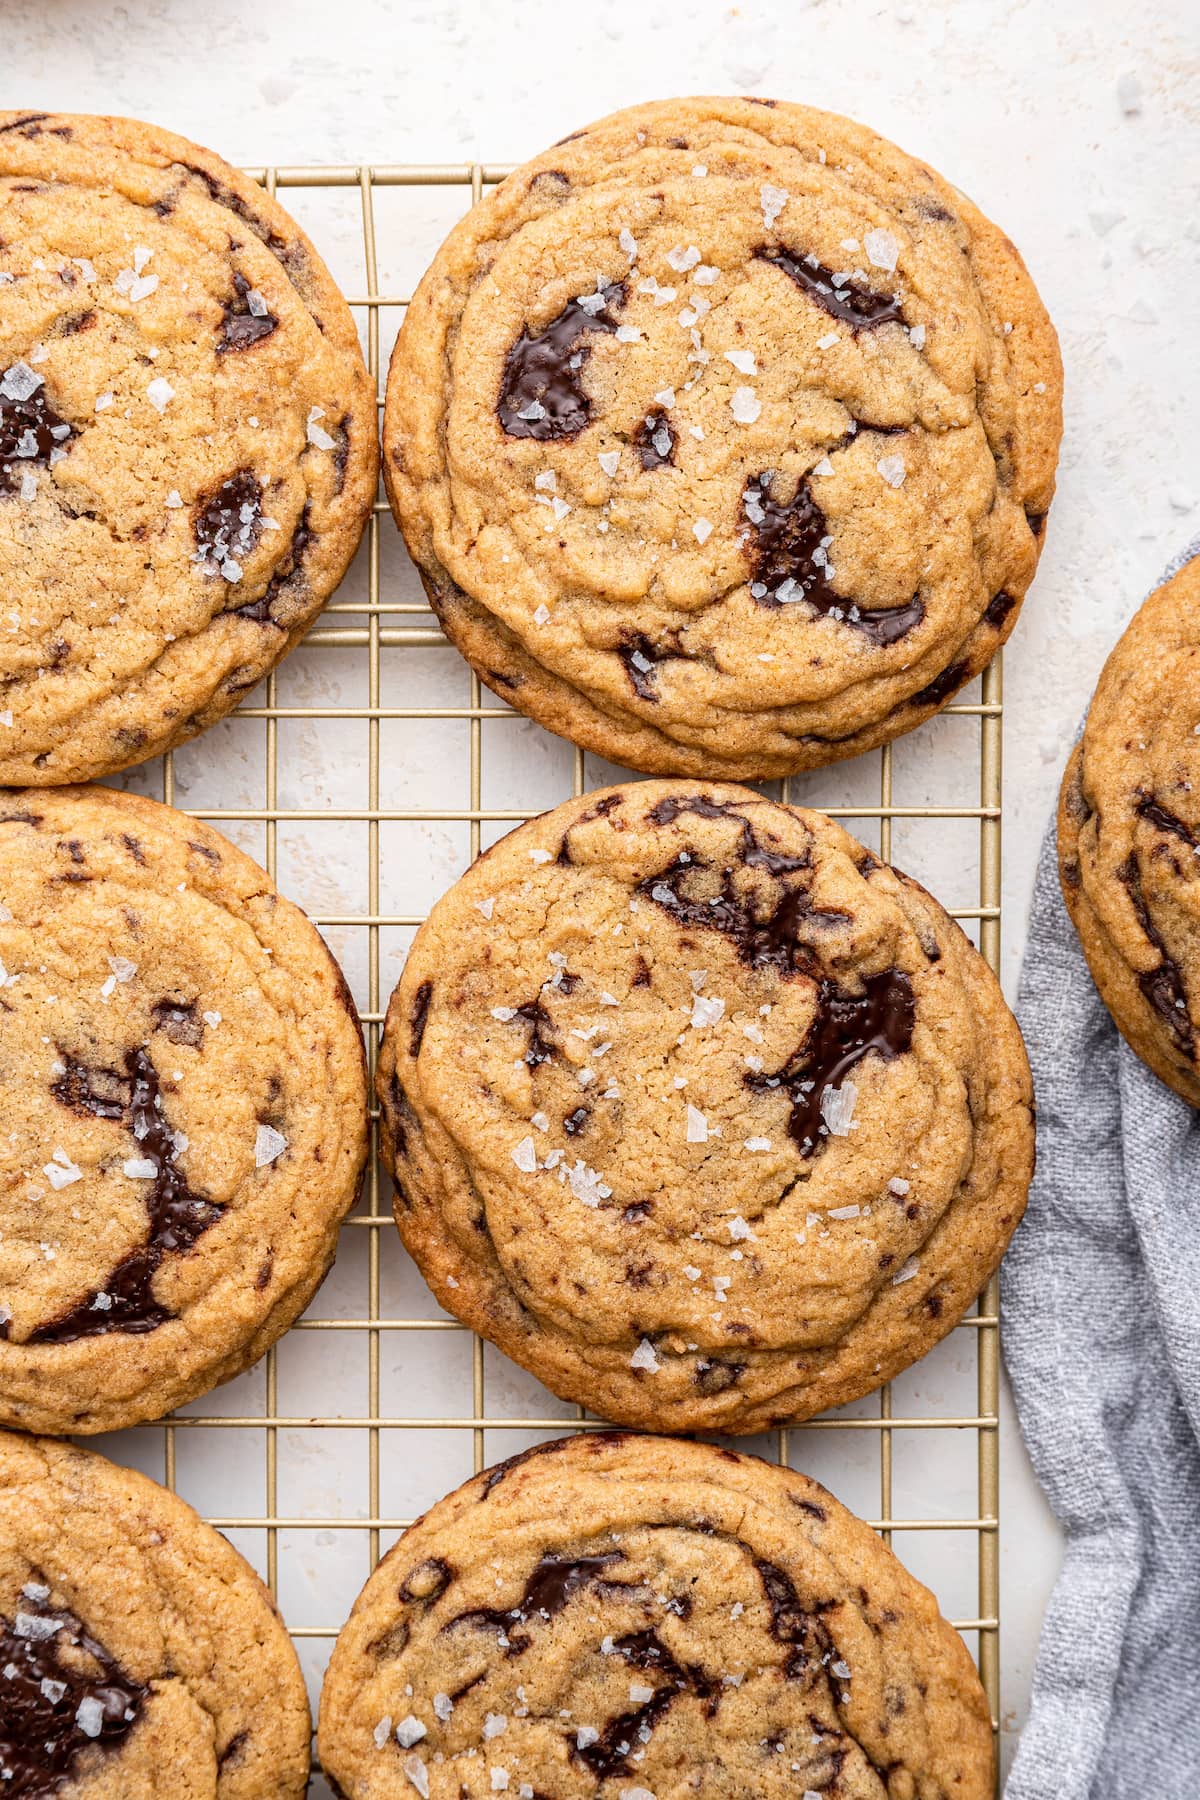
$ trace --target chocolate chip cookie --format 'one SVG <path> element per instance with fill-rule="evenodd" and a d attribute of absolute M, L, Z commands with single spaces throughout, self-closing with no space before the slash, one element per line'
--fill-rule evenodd
<path fill-rule="evenodd" d="M 574 799 L 503 838 L 446 894 L 418 933 L 388 1012 L 377 1080 L 399 1232 L 440 1302 L 563 1395 L 625 1425 L 746 1432 L 806 1416 L 869 1391 L 921 1356 L 959 1320 L 994 1269 L 1023 1209 L 1033 1154 L 1030 1077 L 1019 1031 L 986 964 L 939 904 L 828 819 L 733 787 L 650 781 Z"/>
<path fill-rule="evenodd" d="M 97 1432 L 156 1417 L 238 1373 L 262 1355 L 302 1311 L 332 1262 L 339 1223 L 357 1194 L 366 1150 L 366 1081 L 358 1017 L 339 970 L 305 915 L 278 895 L 264 871 L 206 825 L 149 800 L 99 787 L 0 792 L 0 1421 L 34 1431 Z"/>
<path fill-rule="evenodd" d="M 1200 926 L 1200 560 L 1194 560 L 1148 597 L 1104 664 L 1080 742 L 1067 765 L 1060 796 L 1058 840 L 1062 891 L 1098 990 L 1124 1037 L 1162 1081 L 1199 1108 L 1200 959 L 1196 948 Z"/>
<path fill-rule="evenodd" d="M 654 103 L 619 113 L 569 138 L 518 170 L 453 230 L 417 291 L 396 346 L 387 390 L 383 470 L 396 516 L 445 631 L 489 686 L 541 724 L 609 758 L 649 772 L 752 779 L 788 773 L 859 753 L 921 723 L 985 666 L 1012 628 L 1037 562 L 1061 433 L 1061 368 L 1055 334 L 1016 249 L 964 196 L 925 166 L 858 125 L 832 115 L 772 101 L 720 98 Z"/>
<path fill-rule="evenodd" d="M 993 1792 L 991 1727 L 984 1695 L 966 1648 L 935 1603 L 870 1529 L 808 1477 L 710 1446 L 606 1433 L 545 1444 L 474 1478 L 411 1527 L 368 1581 L 335 1648 L 321 1698 L 318 1752 L 347 1800 L 445 1800 L 490 1795 L 656 1800 L 693 1793 L 707 1800 L 815 1800 L 819 1797 L 983 1800 Z"/>
<path fill-rule="evenodd" d="M 58 784 L 100 775 L 163 752 L 221 719 L 299 640 L 347 569 L 373 501 L 378 463 L 374 397 L 349 310 L 312 245 L 271 196 L 209 152 L 151 126 L 113 118 L 2 112 L 0 125 L 0 783 Z"/>
<path fill-rule="evenodd" d="M 0 1434 L 0 1792 L 14 1800 L 47 1800 L 60 1794 L 108 1800 L 297 1800 L 305 1793 L 309 1762 L 309 1713 L 298 1660 L 264 1586 L 238 1553 L 174 1494 L 96 1454 L 48 1439 Z"/>

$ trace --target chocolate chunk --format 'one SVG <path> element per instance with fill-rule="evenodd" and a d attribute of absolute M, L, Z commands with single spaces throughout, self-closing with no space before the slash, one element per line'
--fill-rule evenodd
<path fill-rule="evenodd" d="M 751 554 L 755 577 L 750 594 L 759 604 L 770 608 L 805 601 L 824 617 L 833 617 L 883 647 L 893 644 L 921 623 L 926 612 L 920 595 L 901 605 L 864 611 L 853 601 L 833 590 L 827 578 L 830 538 L 824 513 L 813 498 L 806 480 L 801 480 L 792 499 L 785 504 L 771 498 L 769 473 L 765 472 L 746 484 L 742 500 L 742 516 L 753 534 Z"/>
<path fill-rule="evenodd" d="M 930 682 L 911 697 L 910 704 L 940 704 L 956 691 L 966 678 L 969 666 L 965 660 L 960 660 L 951 664 Z"/>
<path fill-rule="evenodd" d="M 68 1064 L 67 1075 L 58 1080 L 71 1082 L 64 1103 L 106 1118 L 115 1118 L 105 1087 L 110 1080 L 120 1084 L 123 1112 L 134 1140 L 133 1156 L 152 1165 L 154 1174 L 142 1182 L 150 1229 L 146 1243 L 126 1255 L 107 1278 L 103 1287 L 54 1320 L 38 1327 L 29 1336 L 30 1343 L 64 1343 L 117 1331 L 138 1334 L 152 1331 L 174 1315 L 154 1297 L 152 1280 L 167 1253 L 186 1253 L 219 1218 L 223 1208 L 191 1190 L 176 1163 L 176 1137 L 163 1112 L 157 1071 L 144 1048 L 129 1051 L 123 1080 L 111 1071 L 83 1071 L 87 1086 L 79 1087 L 75 1074 L 83 1066 Z M 55 1083 L 55 1098 L 64 1099 Z"/>
<path fill-rule="evenodd" d="M 0 1615 L 0 1786 L 7 1800 L 43 1800 L 74 1780 L 83 1753 L 97 1750 L 109 1756 L 118 1751 L 139 1717 L 150 1690 L 133 1680 L 70 1610 L 50 1607 L 46 1584 L 31 1582 L 24 1587 L 12 1621 Z"/>
<path fill-rule="evenodd" d="M 573 861 L 569 841 L 570 833 L 580 826 L 608 816 L 620 807 L 625 797 L 623 793 L 618 791 L 605 796 L 575 818 L 564 834 L 556 860 L 561 866 L 570 866 Z"/>
<path fill-rule="evenodd" d="M 455 1571 L 442 1558 L 429 1558 L 411 1570 L 398 1589 L 398 1598 L 405 1603 L 419 1601 L 427 1604 L 438 1598 L 453 1579 Z"/>
<path fill-rule="evenodd" d="M 983 615 L 985 621 L 994 628 L 998 630 L 1008 618 L 1016 604 L 1016 597 L 1001 589 L 991 600 Z"/>
<path fill-rule="evenodd" d="M 304 585 L 303 561 L 313 535 L 310 526 L 310 506 L 306 501 L 296 525 L 286 556 L 277 566 L 265 592 L 259 599 L 235 608 L 237 615 L 248 618 L 260 623 L 275 624 L 273 608 L 277 599 Z"/>
<path fill-rule="evenodd" d="M 51 1092 L 59 1103 L 78 1114 L 113 1120 L 123 1118 L 128 1105 L 128 1085 L 123 1076 L 110 1069 L 89 1067 L 60 1050 L 59 1060 L 64 1067 L 51 1084 Z"/>
<path fill-rule="evenodd" d="M 261 295 L 257 294 L 243 274 L 235 272 L 233 276 L 234 297 L 224 303 L 224 321 L 220 340 L 217 347 L 218 354 L 247 349 L 273 333 L 278 328 L 279 320 L 268 311 Z"/>
<path fill-rule="evenodd" d="M 1139 793 L 1135 809 L 1138 816 L 1152 825 L 1159 831 L 1179 838 L 1194 851 L 1200 850 L 1200 841 L 1193 829 L 1152 795 L 1143 791 Z"/>
<path fill-rule="evenodd" d="M 658 664 L 680 654 L 677 650 L 666 650 L 642 633 L 626 633 L 616 651 L 624 667 L 636 695 L 645 701 L 657 703 L 659 699 L 656 682 L 656 672 Z"/>
<path fill-rule="evenodd" d="M 745 1371 L 745 1364 L 727 1362 L 717 1359 L 701 1358 L 697 1360 L 692 1380 L 700 1393 L 707 1397 L 722 1393 L 735 1386 Z"/>
<path fill-rule="evenodd" d="M 0 493 L 20 491 L 24 470 L 35 465 L 48 466 L 55 449 L 65 450 L 76 432 L 56 411 L 48 398 L 42 381 L 25 363 L 17 363 L 0 375 Z"/>
<path fill-rule="evenodd" d="M 164 999 L 155 1004 L 153 1011 L 156 1027 L 164 1032 L 170 1042 L 191 1047 L 201 1047 L 204 1037 L 204 1023 L 198 1015 L 195 1002 Z"/>
<path fill-rule="evenodd" d="M 581 374 L 591 351 L 584 334 L 596 331 L 614 333 L 619 326 L 610 309 L 625 302 L 625 286 L 615 282 L 594 295 L 574 299 L 535 336 L 526 327 L 506 357 L 497 410 L 504 431 L 508 436 L 546 441 L 573 438 L 589 423 L 592 403 L 582 387 Z"/>
<path fill-rule="evenodd" d="M 855 333 L 865 329 L 874 329 L 890 321 L 903 321 L 902 309 L 894 294 L 881 294 L 849 278 L 835 281 L 835 273 L 824 266 L 812 255 L 800 256 L 782 247 L 764 247 L 754 252 L 756 259 L 773 265 L 789 276 L 797 286 L 829 314 L 850 326 Z"/>
<path fill-rule="evenodd" d="M 633 436 L 633 442 L 638 451 L 643 470 L 650 471 L 673 465 L 677 438 L 665 411 L 658 409 L 645 414 Z"/>
<path fill-rule="evenodd" d="M 798 1508 L 809 1516 L 820 1522 L 826 1522 L 828 1517 L 826 1509 L 818 1503 L 794 1496 L 792 1496 L 793 1502 Z"/>
<path fill-rule="evenodd" d="M 772 1634 L 782 1642 L 795 1642 L 802 1638 L 811 1618 L 801 1606 L 793 1583 L 788 1575 L 775 1565 L 765 1561 L 756 1561 L 755 1566 L 760 1578 L 772 1615 Z"/>
<path fill-rule="evenodd" d="M 591 1116 L 591 1108 L 585 1105 L 581 1105 L 563 1119 L 563 1129 L 567 1135 L 574 1136 L 582 1132 Z"/>
<path fill-rule="evenodd" d="M 1161 958 L 1156 968 L 1138 973 L 1138 985 L 1147 1001 L 1167 1028 L 1175 1047 L 1190 1060 L 1195 1060 L 1196 1047 L 1181 969 L 1167 951 L 1160 933 L 1152 921 L 1143 891 L 1136 855 L 1131 855 L 1118 871 L 1118 877 L 1126 888 L 1141 929 Z"/>
<path fill-rule="evenodd" d="M 419 985 L 415 994 L 411 1016 L 410 1033 L 410 1055 L 415 1058 L 419 1055 L 426 1027 L 433 989 L 433 981 L 426 980 Z"/>
<path fill-rule="evenodd" d="M 806 1158 L 814 1156 L 830 1135 L 822 1117 L 822 1101 L 826 1091 L 839 1088 L 856 1064 L 872 1053 L 889 1062 L 910 1050 L 916 1005 L 910 979 L 903 971 L 893 969 L 865 979 L 861 994 L 853 994 L 829 979 L 819 984 L 816 1015 L 800 1049 L 777 1074 L 747 1074 L 745 1084 L 758 1093 L 785 1087 L 792 1101 L 788 1131 Z"/>
<path fill-rule="evenodd" d="M 220 573 L 231 583 L 241 579 L 243 561 L 259 543 L 263 531 L 262 485 L 250 469 L 241 468 L 214 489 L 199 498 L 193 511 L 193 533 L 197 547 L 196 561 L 207 570 Z"/>
<path fill-rule="evenodd" d="M 515 1015 L 531 1028 L 524 1060 L 530 1067 L 537 1067 L 553 1058 L 557 1047 L 551 1034 L 552 1024 L 549 1014 L 540 999 L 515 1008 Z"/>

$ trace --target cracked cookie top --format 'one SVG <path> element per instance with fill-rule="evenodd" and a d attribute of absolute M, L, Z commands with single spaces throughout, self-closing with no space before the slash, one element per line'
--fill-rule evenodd
<path fill-rule="evenodd" d="M 1061 373 L 1055 334 L 1015 248 L 971 203 L 927 167 L 850 121 L 800 107 L 755 100 L 711 99 L 650 104 L 611 116 L 525 164 L 452 231 L 414 297 L 392 358 L 384 431 L 384 474 L 397 518 L 447 633 L 496 691 L 543 724 L 615 760 L 656 773 L 764 778 L 848 756 L 919 724 L 986 664 L 1011 628 L 1036 564 L 1061 432 Z"/>
<path fill-rule="evenodd" d="M 145 1477 L 90 1452 L 49 1440 L 0 1433 L 0 1787 L 10 1800 L 49 1800 L 63 1792 L 96 1800 L 150 1800 L 168 1790 L 175 1800 L 298 1800 L 305 1792 L 309 1763 L 309 1718 L 304 1683 L 295 1653 L 266 1589 L 240 1555 L 182 1501 Z"/>
<path fill-rule="evenodd" d="M 356 1013 L 339 971 L 304 914 L 277 895 L 266 873 L 209 827 L 141 797 L 86 788 L 0 791 L 0 1421 L 31 1430 L 93 1433 L 161 1415 L 256 1361 L 302 1310 L 332 1261 L 338 1225 L 356 1193 L 365 1156 L 365 1074 Z"/>
<path fill-rule="evenodd" d="M 922 1354 L 961 1317 L 995 1266 L 1023 1208 L 1032 1159 L 1029 1074 L 1019 1032 L 984 961 L 933 899 L 827 819 L 734 787 L 650 781 L 574 799 L 503 838 L 448 892 L 418 933 L 388 1012 L 378 1072 L 385 1154 L 395 1173 L 397 1226 L 440 1301 L 561 1394 L 619 1422 L 660 1428 L 747 1431 L 807 1415 L 870 1390 Z"/>
<path fill-rule="evenodd" d="M 298 640 L 348 567 L 373 500 L 377 463 L 374 399 L 349 310 L 308 240 L 265 191 L 206 151 L 152 127 L 126 120 L 0 112 L 0 670 L 0 782 L 50 784 L 97 776 L 162 752 L 221 718 Z"/>
<path fill-rule="evenodd" d="M 524 1800 L 663 1800 L 686 1790 L 706 1800 L 790 1800 L 828 1794 L 863 1800 L 885 1793 L 921 1800 L 982 1800 L 991 1793 L 991 1727 L 983 1692 L 963 1642 L 879 1538 L 814 1481 L 755 1459 L 704 1445 L 601 1433 L 539 1446 L 474 1478 L 410 1529 L 369 1579 L 336 1646 L 321 1697 L 318 1751 L 346 1800 L 457 1800 L 501 1791 Z"/>
<path fill-rule="evenodd" d="M 1084 731 L 1066 769 L 1060 799 L 1058 838 L 1062 889 L 1097 987 L 1123 1035 L 1160 1078 L 1192 1104 L 1200 1107 L 1200 975 L 1195 948 L 1200 919 L 1200 561 L 1194 559 L 1146 600 L 1109 656 L 1096 687 Z"/>

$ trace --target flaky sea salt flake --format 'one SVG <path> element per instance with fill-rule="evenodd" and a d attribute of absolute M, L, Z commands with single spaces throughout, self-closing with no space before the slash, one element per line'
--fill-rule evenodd
<path fill-rule="evenodd" d="M 331 450 L 335 447 L 335 439 L 316 422 L 324 416 L 324 409 L 314 404 L 309 412 L 306 424 L 306 437 L 309 444 L 326 451 Z"/>
<path fill-rule="evenodd" d="M 764 225 L 769 231 L 791 197 L 787 190 L 766 182 L 760 189 L 760 202 Z"/>
<path fill-rule="evenodd" d="M 427 1768 L 423 1759 L 414 1752 L 405 1757 L 402 1765 L 407 1778 L 423 1800 L 429 1800 L 430 1790 Z"/>
<path fill-rule="evenodd" d="M 872 266 L 891 272 L 896 268 L 900 247 L 893 234 L 883 228 L 876 228 L 863 235 L 863 248 Z"/>
<path fill-rule="evenodd" d="M 278 1130 L 266 1124 L 258 1123 L 255 1144 L 255 1166 L 261 1168 L 274 1162 L 288 1148 L 287 1139 Z"/>
<path fill-rule="evenodd" d="M 657 1372 L 661 1365 L 654 1347 L 648 1339 L 642 1338 L 630 1359 L 630 1367 L 648 1372 Z"/>
<path fill-rule="evenodd" d="M 532 1137 L 527 1135 L 516 1146 L 511 1153 L 512 1161 L 521 1172 L 531 1173 L 537 1169 L 537 1156 Z"/>
<path fill-rule="evenodd" d="M 830 1135 L 840 1137 L 848 1135 L 852 1127 L 858 1089 L 852 1081 L 844 1080 L 839 1087 L 827 1087 L 822 1091 L 820 1104 L 822 1117 Z"/>
<path fill-rule="evenodd" d="M 88 1695 L 81 1700 L 75 1714 L 75 1722 L 86 1737 L 99 1738 L 104 1722 L 104 1708 L 102 1702 L 96 1697 Z"/>

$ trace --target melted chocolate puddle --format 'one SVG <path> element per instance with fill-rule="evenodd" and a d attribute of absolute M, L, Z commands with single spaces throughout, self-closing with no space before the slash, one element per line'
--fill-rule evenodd
<path fill-rule="evenodd" d="M 6 1800 L 46 1800 L 75 1776 L 79 1760 L 91 1746 L 110 1753 L 118 1749 L 137 1719 L 150 1690 L 132 1680 L 71 1612 L 48 1606 L 48 1590 L 36 1583 L 27 1584 L 12 1621 L 0 1615 L 0 1785 Z"/>
<path fill-rule="evenodd" d="M 154 1174 L 142 1184 L 149 1221 L 149 1241 L 129 1253 L 115 1266 L 105 1285 L 58 1318 L 34 1329 L 27 1341 L 64 1343 L 118 1331 L 136 1334 L 148 1333 L 175 1316 L 155 1299 L 151 1282 L 166 1254 L 189 1251 L 201 1235 L 215 1223 L 224 1209 L 192 1191 L 177 1164 L 175 1135 L 162 1112 L 158 1074 L 144 1047 L 128 1052 L 124 1078 L 109 1070 L 88 1070 L 78 1063 L 68 1062 L 66 1073 L 55 1081 L 52 1092 L 64 1105 L 108 1119 L 125 1117 L 135 1142 L 134 1156 L 153 1165 Z"/>
<path fill-rule="evenodd" d="M 609 309 L 623 303 L 626 294 L 622 284 L 611 284 L 594 296 L 572 299 L 557 317 L 531 338 L 526 327 L 507 355 L 497 409 L 503 429 L 510 436 L 545 441 L 575 437 L 588 424 L 592 405 L 580 381 L 591 348 L 583 340 L 587 332 L 616 332 L 619 322 Z"/>
<path fill-rule="evenodd" d="M 73 428 L 59 416 L 47 398 L 45 388 L 41 384 L 25 398 L 14 398 L 7 390 L 15 378 L 11 369 L 0 378 L 0 492 L 15 492 L 19 490 L 24 469 L 36 465 L 48 466 L 53 450 L 65 447 L 75 434 Z M 16 379 L 19 391 L 29 383 Z"/>
<path fill-rule="evenodd" d="M 629 1761 L 632 1752 L 644 1750 L 647 1735 L 682 1695 L 692 1694 L 713 1708 L 721 1687 L 700 1669 L 679 1664 L 653 1630 L 644 1630 L 613 1640 L 613 1651 L 638 1670 L 663 1681 L 649 1701 L 609 1721 L 595 1743 L 581 1747 L 572 1741 L 570 1753 L 590 1769 L 599 1781 L 631 1773 L 635 1766 Z"/>
<path fill-rule="evenodd" d="M 712 867 L 692 851 L 683 851 L 669 867 L 643 880 L 637 888 L 684 926 L 717 930 L 732 939 L 742 959 L 756 968 L 775 968 L 781 975 L 810 969 L 811 951 L 798 937 L 802 923 L 820 929 L 835 929 L 847 923 L 847 913 L 815 908 L 807 885 L 784 886 L 776 898 L 738 889 L 731 865 L 720 870 L 718 891 L 712 892 Z M 667 796 L 648 811 L 647 821 L 658 826 L 672 823 L 687 811 L 706 818 L 733 817 L 741 828 L 736 860 L 740 867 L 760 868 L 773 878 L 811 870 L 811 854 L 789 855 L 761 843 L 749 822 L 735 807 L 700 796 Z"/>
<path fill-rule="evenodd" d="M 835 283 L 834 272 L 819 263 L 814 256 L 799 257 L 787 249 L 762 247 L 754 253 L 756 259 L 775 266 L 790 277 L 802 291 L 833 317 L 850 326 L 855 333 L 865 329 L 874 329 L 890 321 L 903 321 L 902 309 L 894 295 L 880 293 L 848 279 Z"/>
<path fill-rule="evenodd" d="M 506 1610 L 482 1608 L 458 1615 L 442 1628 L 448 1630 L 464 1625 L 496 1629 L 506 1640 L 506 1654 L 516 1657 L 529 1647 L 530 1640 L 524 1633 L 511 1631 L 512 1626 L 528 1622 L 531 1617 L 540 1616 L 549 1619 L 560 1613 L 579 1590 L 602 1579 L 606 1570 L 623 1559 L 619 1551 L 573 1560 L 544 1556 L 532 1571 L 521 1599 L 515 1607 Z"/>
<path fill-rule="evenodd" d="M 828 979 L 819 983 L 817 1014 L 800 1049 L 777 1074 L 747 1074 L 745 1084 L 757 1093 L 786 1087 L 792 1103 L 788 1129 L 805 1159 L 814 1156 L 830 1135 L 822 1117 L 821 1101 L 828 1090 L 839 1088 L 857 1063 L 872 1053 L 889 1062 L 910 1050 L 916 1002 L 909 976 L 894 968 L 864 980 L 862 994 L 852 994 Z"/>
<path fill-rule="evenodd" d="M 759 604 L 771 608 L 804 600 L 823 617 L 833 617 L 883 647 L 893 644 L 917 626 L 924 618 L 925 608 L 919 596 L 899 606 L 861 611 L 854 601 L 834 591 L 827 579 L 829 533 L 825 516 L 811 494 L 806 480 L 801 480 L 791 501 L 782 504 L 771 497 L 769 472 L 747 483 L 742 500 L 743 519 L 754 535 L 752 554 L 755 576 L 750 593 Z"/>

